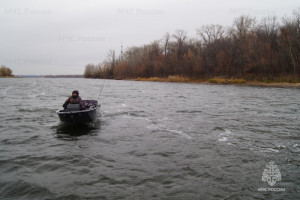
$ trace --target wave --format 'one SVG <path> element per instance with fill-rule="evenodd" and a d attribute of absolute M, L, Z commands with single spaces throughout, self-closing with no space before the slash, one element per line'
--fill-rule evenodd
<path fill-rule="evenodd" d="M 0 94 L 4 96 L 6 96 L 9 91 L 10 90 L 14 88 L 12 86 L 8 86 L 10 87 L 5 88 L 2 90 L 0 90 Z"/>
<path fill-rule="evenodd" d="M 28 112 L 32 113 L 37 112 L 37 113 L 46 112 L 54 112 L 58 109 L 51 109 L 43 107 L 32 107 L 28 108 L 19 108 L 17 112 L 22 112 L 20 113 Z"/>
<path fill-rule="evenodd" d="M 0 184 L 1 192 L 1 198 L 8 199 L 30 199 L 34 200 L 47 199 L 54 196 L 53 195 L 47 188 L 22 180 L 16 180 L 18 181 L 2 182 Z"/>
<path fill-rule="evenodd" d="M 147 116 L 145 112 L 146 111 L 141 111 L 137 110 L 139 111 L 126 111 L 110 112 L 104 112 L 103 116 L 105 117 L 109 117 L 114 118 L 119 116 L 126 117 L 143 117 Z"/>
<path fill-rule="evenodd" d="M 218 142 L 224 142 L 228 144 L 229 145 L 234 145 L 230 142 L 228 141 L 233 140 L 232 132 L 228 129 L 221 127 L 215 127 L 211 130 L 217 132 L 217 138 Z"/>
<path fill-rule="evenodd" d="M 183 131 L 183 127 L 180 127 L 179 125 L 165 117 L 164 118 L 156 120 L 158 121 L 153 122 L 151 119 L 151 124 L 147 126 L 147 128 L 156 130 L 157 131 L 164 131 L 172 133 L 174 133 L 183 137 L 187 139 L 192 139 L 192 137 L 187 134 Z"/>
<path fill-rule="evenodd" d="M 178 110 L 175 112 L 180 113 L 194 114 L 201 113 L 203 112 L 199 110 Z"/>

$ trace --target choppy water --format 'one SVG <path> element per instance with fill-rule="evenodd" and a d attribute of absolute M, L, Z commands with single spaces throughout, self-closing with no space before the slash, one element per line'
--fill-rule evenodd
<path fill-rule="evenodd" d="M 0 199 L 128 199 L 276 199 L 300 199 L 300 193 L 300 101 L 300 89 L 265 88 L 196 84 L 119 81 L 106 80 L 102 95 L 99 121 L 92 127 L 68 127 L 61 125 L 55 111 L 60 108 L 63 102 L 73 89 L 79 89 L 82 99 L 96 99 L 103 80 L 69 79 L 44 79 L 0 79 Z M 257 189 L 272 187 L 261 181 L 263 171 L 270 160 L 278 166 L 282 177 L 272 188 L 285 188 L 285 192 L 261 192 Z"/>

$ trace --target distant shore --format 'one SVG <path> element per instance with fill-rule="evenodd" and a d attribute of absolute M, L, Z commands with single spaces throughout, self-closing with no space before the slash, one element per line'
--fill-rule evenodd
<path fill-rule="evenodd" d="M 251 81 L 247 81 L 243 79 L 229 79 L 221 78 L 201 79 L 194 79 L 182 77 L 174 76 L 171 76 L 163 78 L 159 77 L 141 78 L 126 79 L 124 80 L 142 81 L 163 82 L 172 82 L 193 83 L 207 84 L 230 85 L 243 85 L 247 86 L 268 87 L 272 87 L 291 88 L 299 88 L 300 90 L 300 84 L 299 82 L 295 83 L 283 82 L 271 82 Z"/>
<path fill-rule="evenodd" d="M 13 76 L 0 76 L 0 78 L 17 78 L 19 77 Z"/>

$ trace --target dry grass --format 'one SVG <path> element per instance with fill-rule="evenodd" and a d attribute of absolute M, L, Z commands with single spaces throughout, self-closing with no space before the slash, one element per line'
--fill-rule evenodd
<path fill-rule="evenodd" d="M 268 87 L 287 87 L 300 88 L 300 83 L 278 82 L 272 82 L 252 81 L 247 81 L 244 79 L 233 79 L 235 78 L 228 79 L 217 77 L 209 79 L 194 79 L 181 76 L 170 76 L 168 77 L 159 77 L 141 78 L 141 77 L 134 79 L 126 79 L 129 80 L 144 81 L 165 82 L 181 82 L 198 83 L 202 83 L 223 84 L 231 84 L 244 85 Z"/>
<path fill-rule="evenodd" d="M 180 76 L 170 76 L 166 77 L 157 77 L 143 78 L 139 77 L 136 79 L 134 80 L 141 81 L 147 81 L 164 82 L 189 82 L 193 81 L 189 78 L 184 77 Z"/>
<path fill-rule="evenodd" d="M 244 84 L 248 82 L 244 79 L 228 79 L 229 83 L 242 84 Z"/>
<path fill-rule="evenodd" d="M 134 80 L 141 81 L 146 81 L 165 82 L 205 82 L 219 84 L 242 84 L 247 83 L 247 81 L 243 79 L 232 79 L 218 78 L 214 78 L 206 80 L 202 79 L 193 79 L 182 76 L 174 75 L 175 76 L 161 77 L 157 77 L 143 78 L 139 77 L 136 79 Z"/>
<path fill-rule="evenodd" d="M 243 79 L 233 79 L 217 78 L 213 78 L 208 80 L 209 83 L 222 84 L 243 84 L 247 83 L 247 81 Z"/>
<path fill-rule="evenodd" d="M 139 77 L 136 79 L 134 80 L 141 81 L 152 81 L 159 82 L 163 82 L 165 78 L 155 77 L 145 78 Z"/>
<path fill-rule="evenodd" d="M 168 79 L 169 82 L 190 82 L 191 80 L 192 79 L 181 76 L 169 76 Z"/>

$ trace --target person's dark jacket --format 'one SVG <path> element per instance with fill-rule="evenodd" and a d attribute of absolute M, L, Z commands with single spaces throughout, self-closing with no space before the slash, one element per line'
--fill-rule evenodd
<path fill-rule="evenodd" d="M 66 109 L 68 104 L 80 104 L 80 109 L 82 109 L 80 110 L 85 109 L 83 102 L 80 96 L 75 97 L 75 98 L 72 96 L 70 96 L 65 102 L 63 105 L 63 108 Z"/>

